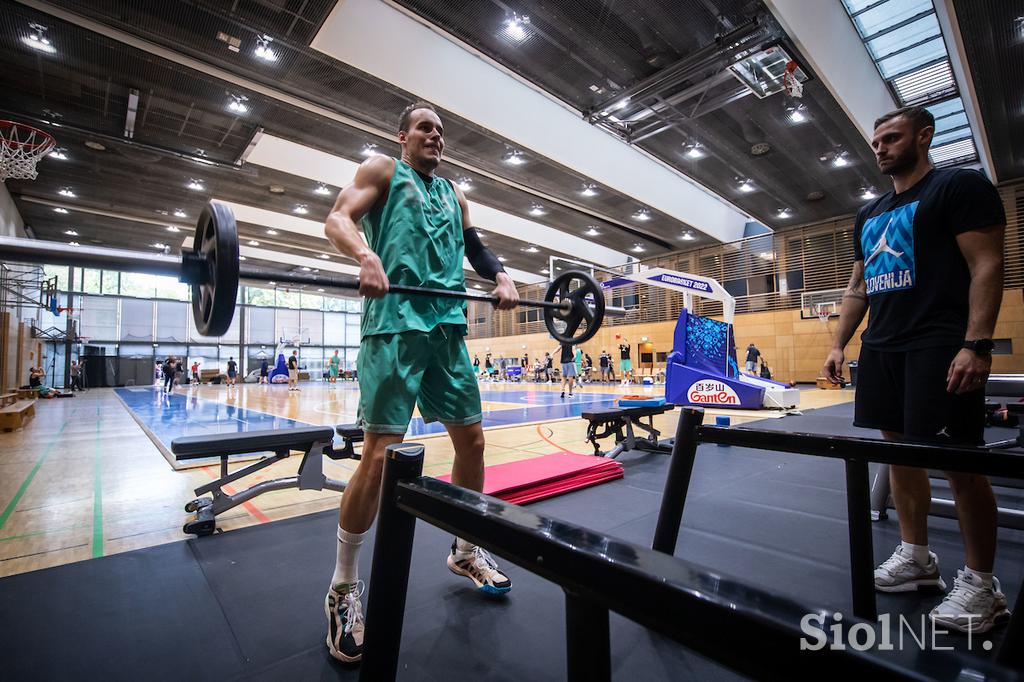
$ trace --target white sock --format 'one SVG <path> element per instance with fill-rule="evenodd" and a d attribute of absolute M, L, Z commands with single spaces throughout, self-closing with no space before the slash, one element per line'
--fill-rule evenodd
<path fill-rule="evenodd" d="M 331 583 L 332 587 L 342 585 L 352 586 L 358 582 L 358 555 L 364 539 L 368 531 L 360 534 L 347 532 L 339 526 L 337 533 L 338 542 L 337 547 L 336 564 Z"/>
<path fill-rule="evenodd" d="M 476 545 L 460 538 L 456 538 L 456 550 L 453 557 L 457 560 L 463 560 L 469 558 L 473 551 Z"/>
<path fill-rule="evenodd" d="M 915 545 L 902 540 L 902 550 L 905 556 L 911 556 L 916 563 L 922 566 L 927 566 L 930 560 L 929 551 L 929 545 Z"/>
<path fill-rule="evenodd" d="M 977 571 L 965 565 L 964 570 L 965 576 L 973 576 L 980 580 L 984 588 L 991 588 L 992 586 L 993 573 L 988 573 Z"/>

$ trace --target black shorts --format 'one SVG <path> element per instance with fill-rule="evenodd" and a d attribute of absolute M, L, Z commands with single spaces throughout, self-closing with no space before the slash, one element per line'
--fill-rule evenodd
<path fill-rule="evenodd" d="M 971 445 L 983 445 L 985 419 L 984 408 L 985 398 L 983 389 L 957 395 L 946 392 L 948 368 L 960 347 L 943 346 L 916 350 L 891 352 L 862 348 L 858 365 L 855 400 L 854 426 L 902 433 L 906 440 Z"/>

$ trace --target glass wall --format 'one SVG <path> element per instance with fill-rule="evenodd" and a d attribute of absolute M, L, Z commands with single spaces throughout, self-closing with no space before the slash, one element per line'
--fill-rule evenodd
<path fill-rule="evenodd" d="M 325 361 L 338 349 L 344 369 L 355 369 L 360 337 L 361 301 L 294 291 L 241 287 L 239 298 L 240 304 L 226 334 L 220 338 L 200 336 L 192 315 L 188 287 L 171 278 L 84 268 L 45 266 L 45 273 L 57 277 L 62 290 L 67 291 L 69 275 L 73 275 L 73 294 L 62 294 L 62 300 L 73 300 L 71 315 L 77 322 L 79 335 L 88 339 L 74 354 L 84 353 L 87 346 L 103 354 L 155 364 L 170 355 L 186 359 L 186 370 L 197 360 L 201 369 L 226 371 L 228 358 L 234 357 L 242 374 L 258 368 L 264 356 L 273 368 L 280 341 L 298 338 L 301 363 L 314 380 L 322 377 Z M 55 317 L 47 311 L 35 311 L 37 324 L 66 329 L 68 312 Z M 63 377 L 63 355 L 57 358 L 58 369 Z M 56 359 L 50 349 L 47 363 Z M 289 345 L 284 352 L 288 356 L 293 348 Z M 240 324 L 244 311 L 245 325 Z"/>

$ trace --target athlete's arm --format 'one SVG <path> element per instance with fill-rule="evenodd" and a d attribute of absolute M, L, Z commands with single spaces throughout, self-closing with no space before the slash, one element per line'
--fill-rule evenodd
<path fill-rule="evenodd" d="M 370 158 L 359 166 L 353 182 L 340 192 L 325 224 L 325 236 L 338 251 L 358 261 L 360 266 L 359 278 L 361 295 L 371 298 L 379 298 L 389 290 L 389 283 L 379 258 L 369 247 L 360 234 L 357 223 L 377 202 L 386 196 L 394 170 L 394 161 L 387 157 L 378 155 Z"/>
<path fill-rule="evenodd" d="M 969 313 L 966 340 L 991 339 L 993 335 L 1003 293 L 1003 281 L 1004 261 L 1003 253 L 1005 226 L 1000 225 L 978 230 L 971 230 L 956 235 L 957 242 L 970 270 Z M 980 355 L 969 349 L 962 349 L 950 365 L 947 378 L 947 392 L 962 393 L 978 389 L 984 384 L 991 368 L 992 358 L 990 354 Z"/>
<path fill-rule="evenodd" d="M 845 360 L 844 349 L 850 340 L 866 314 L 868 306 L 864 276 L 864 264 L 863 260 L 854 261 L 853 270 L 847 288 L 843 293 L 838 327 L 832 341 L 832 347 L 826 359 L 823 370 L 824 375 L 832 384 L 843 384 L 842 367 Z"/>
<path fill-rule="evenodd" d="M 457 196 L 462 214 L 462 219 L 466 256 L 475 271 L 481 276 L 495 282 L 497 286 L 491 293 L 499 299 L 496 307 L 504 311 L 518 306 L 519 296 L 513 280 L 504 270 L 497 258 L 482 243 L 477 232 L 472 226 L 467 201 L 463 192 L 458 186 L 452 183 Z"/>

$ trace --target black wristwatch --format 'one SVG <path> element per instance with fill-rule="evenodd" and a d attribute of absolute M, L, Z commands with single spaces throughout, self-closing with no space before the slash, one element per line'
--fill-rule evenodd
<path fill-rule="evenodd" d="M 987 339 L 965 340 L 962 347 L 973 351 L 978 355 L 990 355 L 994 348 L 994 343 L 991 339 Z"/>

